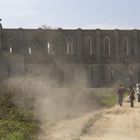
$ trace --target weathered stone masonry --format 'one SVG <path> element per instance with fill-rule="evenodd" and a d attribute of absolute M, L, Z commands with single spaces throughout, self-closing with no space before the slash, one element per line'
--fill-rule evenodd
<path fill-rule="evenodd" d="M 0 79 L 2 79 L 2 42 L 1 40 L 2 36 L 1 38 L 2 34 L 2 27 L 0 23 Z"/>
<path fill-rule="evenodd" d="M 69 82 L 73 80 L 75 76 L 79 73 L 83 73 L 85 76 L 87 81 L 87 85 L 92 87 L 95 86 L 108 86 L 113 84 L 118 81 L 121 81 L 130 84 L 137 82 L 140 82 L 140 30 L 102 30 L 98 29 L 92 30 L 86 30 L 78 29 L 74 30 L 52 29 L 21 29 L 23 28 L 15 29 L 2 29 L 2 26 L 0 24 L 0 78 L 4 79 L 15 76 L 32 75 L 37 76 L 44 75 L 49 78 L 64 82 Z"/>

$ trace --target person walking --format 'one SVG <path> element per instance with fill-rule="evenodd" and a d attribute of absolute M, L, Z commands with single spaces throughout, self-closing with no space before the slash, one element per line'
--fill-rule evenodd
<path fill-rule="evenodd" d="M 130 99 L 131 107 L 134 107 L 135 94 L 135 93 L 132 87 L 130 87 L 129 95 Z"/>
<path fill-rule="evenodd" d="M 122 107 L 123 97 L 125 91 L 124 90 L 124 86 L 122 85 L 120 85 L 117 91 L 117 103 L 120 107 L 121 105 Z"/>
<path fill-rule="evenodd" d="M 136 86 L 135 92 L 138 98 L 138 102 L 140 102 L 140 83 L 137 83 Z"/>

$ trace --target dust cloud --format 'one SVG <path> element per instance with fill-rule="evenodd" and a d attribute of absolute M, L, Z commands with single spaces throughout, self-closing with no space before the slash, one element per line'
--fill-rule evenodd
<path fill-rule="evenodd" d="M 12 87 L 20 89 L 20 91 L 17 96 L 17 98 L 15 101 L 17 105 L 23 106 L 27 105 L 28 106 L 32 106 L 35 110 L 35 116 L 42 122 L 47 121 L 45 120 L 54 121 L 64 119 L 68 119 L 81 115 L 86 112 L 96 109 L 100 106 L 97 100 L 96 95 L 96 90 L 94 89 L 80 87 L 79 84 L 77 87 L 72 86 L 68 88 L 57 87 L 56 84 L 46 80 L 45 81 L 40 79 L 42 78 L 28 77 L 15 77 L 17 78 L 12 78 L 7 81 L 7 84 Z M 29 100 L 28 104 L 25 100 Z"/>
<path fill-rule="evenodd" d="M 76 75 L 70 85 L 67 84 L 63 86 L 65 87 L 60 87 L 58 83 L 55 81 L 51 79 L 47 79 L 42 76 L 37 77 L 29 75 L 28 76 L 20 77 L 12 77 L 10 78 L 6 81 L 8 86 L 19 89 L 19 91 L 14 101 L 17 105 L 21 106 L 32 107 L 34 111 L 34 115 L 36 119 L 37 119 L 42 123 L 39 123 L 43 125 L 40 127 L 44 129 L 44 125 L 46 125 L 50 124 L 64 120 L 69 120 L 84 115 L 84 114 L 101 108 L 101 106 L 99 102 L 99 99 L 98 92 L 102 93 L 103 92 L 104 94 L 104 90 L 97 91 L 99 90 L 97 89 L 89 88 L 88 89 L 85 75 L 82 72 L 82 75 L 78 74 L 77 78 Z"/>

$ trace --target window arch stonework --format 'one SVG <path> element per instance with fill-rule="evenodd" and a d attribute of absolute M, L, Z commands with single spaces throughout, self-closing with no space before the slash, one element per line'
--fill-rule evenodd
<path fill-rule="evenodd" d="M 91 54 L 89 55 L 95 54 L 94 45 L 92 38 L 88 36 L 87 38 L 86 36 L 85 42 L 86 50 L 87 54 Z"/>
<path fill-rule="evenodd" d="M 74 50 L 73 45 L 73 40 L 70 38 L 68 38 L 66 42 L 66 50 L 67 54 L 73 54 L 73 48 Z"/>
<path fill-rule="evenodd" d="M 129 41 L 128 37 L 123 37 L 121 42 L 122 54 L 125 55 L 129 55 Z"/>
<path fill-rule="evenodd" d="M 107 56 L 111 55 L 111 39 L 109 37 L 105 37 L 103 41 L 103 43 L 104 55 Z"/>

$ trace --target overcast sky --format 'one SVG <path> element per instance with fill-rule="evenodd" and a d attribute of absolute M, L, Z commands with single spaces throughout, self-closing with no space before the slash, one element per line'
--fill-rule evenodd
<path fill-rule="evenodd" d="M 37 28 L 41 26 L 41 25 L 45 25 L 54 27 L 69 28 L 125 28 L 140 28 L 140 0 L 0 0 L 0 17 L 2 20 L 2 24 L 4 28 L 17 28 L 21 27 L 26 28 Z"/>

